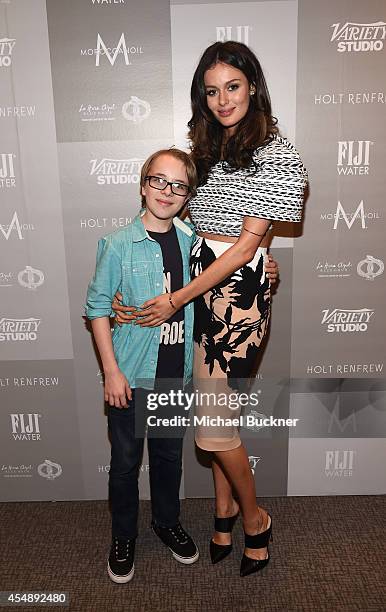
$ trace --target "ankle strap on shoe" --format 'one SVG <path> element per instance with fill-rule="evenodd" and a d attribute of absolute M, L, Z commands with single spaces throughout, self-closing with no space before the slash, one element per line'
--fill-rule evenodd
<path fill-rule="evenodd" d="M 265 531 L 261 533 L 254 535 L 244 534 L 245 538 L 245 547 L 254 549 L 263 548 L 268 545 L 271 533 L 271 524 L 270 527 Z"/>
<path fill-rule="evenodd" d="M 237 513 L 235 516 L 229 517 L 219 518 L 221 517 L 215 517 L 214 525 L 215 527 L 215 531 L 222 533 L 227 533 L 231 532 L 238 515 Z"/>

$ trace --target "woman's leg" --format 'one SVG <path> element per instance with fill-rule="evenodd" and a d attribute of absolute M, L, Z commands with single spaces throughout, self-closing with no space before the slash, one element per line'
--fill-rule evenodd
<path fill-rule="evenodd" d="M 215 451 L 215 456 L 217 461 L 221 466 L 229 485 L 235 492 L 238 498 L 243 519 L 244 531 L 251 536 L 264 531 L 268 528 L 269 518 L 267 512 L 258 506 L 256 502 L 256 495 L 254 478 L 250 468 L 247 453 L 242 445 L 235 449 L 224 451 Z M 246 555 L 255 559 L 265 559 L 267 552 L 267 548 L 259 549 L 255 549 L 245 548 Z M 221 475 L 219 481 L 221 496 L 225 491 L 225 486 L 221 487 Z"/>
<path fill-rule="evenodd" d="M 239 507 L 233 496 L 232 487 L 220 464 L 219 464 L 215 455 L 213 455 L 212 464 L 212 470 L 214 483 L 216 504 L 215 513 L 216 517 L 226 518 L 236 515 L 239 509 Z M 222 545 L 226 545 L 231 543 L 231 533 L 224 533 L 215 531 L 213 538 L 212 538 L 215 543 Z"/>

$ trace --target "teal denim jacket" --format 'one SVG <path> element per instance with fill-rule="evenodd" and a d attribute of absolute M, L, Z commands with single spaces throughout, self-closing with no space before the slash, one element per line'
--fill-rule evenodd
<path fill-rule="evenodd" d="M 85 315 L 90 319 L 114 316 L 111 306 L 113 297 L 117 290 L 122 293 L 123 303 L 137 307 L 147 300 L 161 294 L 163 290 L 163 265 L 162 252 L 159 243 L 149 236 L 141 220 L 141 213 L 127 226 L 100 239 L 98 243 L 95 274 L 88 287 Z M 160 326 L 152 328 L 129 324 L 120 325 L 115 324 L 112 336 L 115 357 L 119 367 L 133 388 L 140 386 L 149 389 L 153 389 L 156 374 L 160 336 Z M 176 217 L 172 220 L 175 226 L 183 262 L 183 281 L 184 285 L 190 282 L 189 260 L 191 247 L 195 237 L 194 229 Z M 184 307 L 185 358 L 184 371 L 184 385 L 188 382 L 192 375 L 193 353 L 193 302 Z"/>

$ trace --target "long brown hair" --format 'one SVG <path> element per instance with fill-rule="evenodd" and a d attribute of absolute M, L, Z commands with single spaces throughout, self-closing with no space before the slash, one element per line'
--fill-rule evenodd
<path fill-rule="evenodd" d="M 188 124 L 191 143 L 192 158 L 196 166 L 200 184 L 205 183 L 209 171 L 212 166 L 222 159 L 227 161 L 231 169 L 248 168 L 253 164 L 253 151 L 259 146 L 269 141 L 278 130 L 276 126 L 278 120 L 272 116 L 270 95 L 260 63 L 252 51 L 244 44 L 232 41 L 214 43 L 205 50 L 200 60 L 194 75 L 191 87 L 191 96 L 192 116 Z M 224 146 L 224 130 L 220 123 L 215 119 L 208 107 L 204 76 L 205 72 L 219 62 L 233 66 L 243 72 L 247 79 L 249 84 L 254 86 L 257 92 L 250 96 L 249 108 L 244 118 L 239 122 L 235 134 L 229 138 Z"/>

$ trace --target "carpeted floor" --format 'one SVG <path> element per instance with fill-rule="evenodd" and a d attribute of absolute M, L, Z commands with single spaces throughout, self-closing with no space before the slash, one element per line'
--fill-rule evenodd
<path fill-rule="evenodd" d="M 337 497 L 296 497 L 266 498 L 258 500 L 273 516 L 273 543 L 271 547 L 271 562 L 263 572 L 241 579 L 239 575 L 239 565 L 242 552 L 242 535 L 240 519 L 234 530 L 234 550 L 226 560 L 215 566 L 211 565 L 208 555 L 208 543 L 212 527 L 213 501 L 205 499 L 183 500 L 181 521 L 197 542 L 201 553 L 199 561 L 190 567 L 178 564 L 150 530 L 150 502 L 141 502 L 140 534 L 137 544 L 134 580 L 126 585 L 117 585 L 110 582 L 106 572 L 106 562 L 110 541 L 110 521 L 107 502 L 95 501 L 82 502 L 0 503 L 1 538 L 0 591 L 68 591 L 70 598 L 70 610 L 81 611 L 240 612 L 265 611 L 270 612 L 311 611 L 384 612 L 386 608 L 386 551 L 385 540 L 386 498 L 381 496 L 341 496 Z M 43 609 L 24 607 L 3 609 Z"/>

